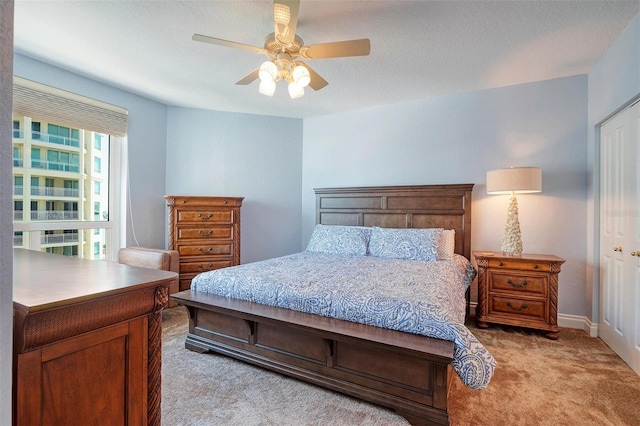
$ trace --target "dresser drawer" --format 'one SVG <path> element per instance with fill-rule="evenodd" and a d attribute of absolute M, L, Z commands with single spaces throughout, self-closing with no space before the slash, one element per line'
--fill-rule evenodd
<path fill-rule="evenodd" d="M 193 262 L 184 262 L 180 264 L 180 274 L 189 273 L 199 273 L 222 268 L 233 266 L 233 262 L 231 259 L 225 260 L 216 260 L 204 259 L 199 261 Z"/>
<path fill-rule="evenodd" d="M 216 239 L 233 240 L 233 225 L 224 226 L 206 227 L 193 227 L 177 226 L 177 240 L 193 240 Z"/>
<path fill-rule="evenodd" d="M 233 251 L 234 243 L 232 242 L 223 242 L 219 243 L 215 242 L 208 242 L 208 243 L 189 245 L 184 245 L 178 244 L 176 248 L 179 253 L 180 257 L 201 256 L 230 256 L 235 252 Z"/>
<path fill-rule="evenodd" d="M 551 268 L 549 262 L 533 262 L 524 260 L 517 258 L 512 259 L 488 259 L 488 268 L 515 270 L 520 271 L 532 271 L 549 272 Z"/>
<path fill-rule="evenodd" d="M 489 299 L 489 316 L 497 314 L 507 314 L 510 316 L 526 317 L 530 319 L 538 319 L 542 321 L 546 321 L 546 300 L 533 300 L 523 299 L 504 297 L 500 295 L 491 295 Z"/>
<path fill-rule="evenodd" d="M 546 274 L 524 273 L 513 274 L 508 271 L 496 271 L 490 270 L 488 279 L 489 285 L 489 292 L 499 291 L 502 292 L 515 292 L 521 294 L 528 294 L 537 295 L 541 297 L 546 297 L 548 285 L 548 277 Z"/>
<path fill-rule="evenodd" d="M 189 209 L 191 210 L 181 209 L 177 209 L 177 220 L 178 224 L 187 223 L 205 223 L 210 225 L 213 224 L 234 224 L 235 219 L 233 210 L 214 210 L 204 208 L 206 209 Z"/>

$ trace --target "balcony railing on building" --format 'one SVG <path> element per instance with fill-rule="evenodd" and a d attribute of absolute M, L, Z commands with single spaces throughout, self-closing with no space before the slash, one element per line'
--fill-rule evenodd
<path fill-rule="evenodd" d="M 31 195 L 38 196 L 62 197 L 66 197 L 79 198 L 79 189 L 75 188 L 46 187 L 40 186 L 35 187 L 33 185 L 31 188 Z"/>
<path fill-rule="evenodd" d="M 79 147 L 80 143 L 78 139 L 66 137 L 33 131 L 32 134 L 32 139 L 35 140 L 47 142 L 62 145 L 74 147 Z"/>
<path fill-rule="evenodd" d="M 79 235 L 77 231 L 72 233 L 52 234 L 43 234 L 41 237 L 41 244 L 54 244 L 73 243 L 77 243 L 79 240 Z"/>
<path fill-rule="evenodd" d="M 42 160 L 37 160 L 31 159 L 31 167 L 36 168 L 61 171 L 77 173 L 79 172 L 79 165 L 75 165 L 67 163 L 58 162 Z"/>
<path fill-rule="evenodd" d="M 31 220 L 78 220 L 79 216 L 79 211 L 66 211 L 52 210 L 50 211 L 31 211 Z"/>

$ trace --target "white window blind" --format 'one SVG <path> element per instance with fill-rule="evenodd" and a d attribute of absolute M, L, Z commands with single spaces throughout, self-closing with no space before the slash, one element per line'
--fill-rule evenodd
<path fill-rule="evenodd" d="M 126 135 L 127 127 L 127 109 L 70 92 L 19 77 L 14 76 L 13 85 L 13 114 L 33 117 L 71 127 L 85 129 L 121 137 Z"/>

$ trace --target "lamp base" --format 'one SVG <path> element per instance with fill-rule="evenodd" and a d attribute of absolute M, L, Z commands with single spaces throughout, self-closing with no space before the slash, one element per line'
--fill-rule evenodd
<path fill-rule="evenodd" d="M 510 198 L 510 201 L 508 209 L 507 221 L 505 227 L 505 231 L 501 251 L 506 255 L 511 256 L 522 255 L 522 243 L 521 234 L 518 216 L 518 210 L 517 199 L 513 193 Z"/>

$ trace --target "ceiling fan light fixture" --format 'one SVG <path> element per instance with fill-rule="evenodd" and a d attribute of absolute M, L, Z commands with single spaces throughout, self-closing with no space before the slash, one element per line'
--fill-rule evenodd
<path fill-rule="evenodd" d="M 293 70 L 292 75 L 294 83 L 302 88 L 308 86 L 310 82 L 310 74 L 307 68 L 302 65 L 297 65 Z"/>
<path fill-rule="evenodd" d="M 259 73 L 259 77 L 262 82 L 269 81 L 274 82 L 278 73 L 277 67 L 274 63 L 270 61 L 266 61 L 260 66 Z M 275 87 L 275 83 L 273 86 Z"/>
<path fill-rule="evenodd" d="M 259 93 L 260 93 L 267 96 L 273 96 L 274 93 L 276 88 L 276 83 L 272 80 L 267 80 L 261 80 L 259 87 Z"/>
<path fill-rule="evenodd" d="M 289 94 L 292 99 L 296 99 L 302 97 L 304 94 L 304 88 L 300 86 L 294 82 L 290 82 L 288 86 L 288 90 Z"/>

